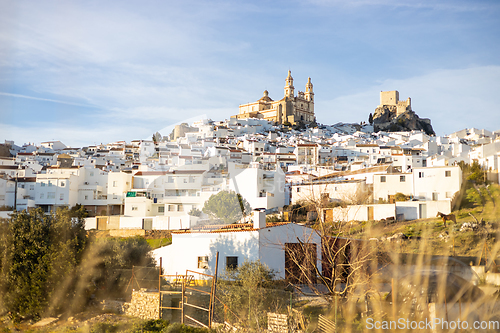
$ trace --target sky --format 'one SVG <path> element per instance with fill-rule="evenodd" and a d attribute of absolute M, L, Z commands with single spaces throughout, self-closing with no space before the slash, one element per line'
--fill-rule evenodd
<path fill-rule="evenodd" d="M 379 103 L 380 91 L 398 90 L 402 101 L 411 96 L 413 110 L 422 118 L 430 118 L 436 135 L 446 135 L 465 128 L 500 130 L 500 5 L 498 1 L 339 0 L 265 1 L 212 0 L 154 1 L 98 1 L 0 0 L 0 141 L 13 140 L 17 144 L 58 140 L 73 148 L 122 140 L 149 139 L 156 130 L 165 136 L 174 124 L 205 118 L 222 120 L 238 114 L 238 105 L 258 100 L 266 89 L 274 101 L 283 98 L 286 73 L 291 70 L 296 90 L 304 91 L 309 76 L 314 86 L 316 119 L 323 124 L 366 122 Z"/>

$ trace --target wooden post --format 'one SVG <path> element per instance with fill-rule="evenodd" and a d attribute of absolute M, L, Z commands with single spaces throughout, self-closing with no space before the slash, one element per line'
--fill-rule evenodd
<path fill-rule="evenodd" d="M 216 288 L 217 284 L 218 266 L 219 257 L 219 253 L 217 250 L 216 255 L 216 261 L 215 266 L 214 277 L 212 283 L 212 288 L 211 292 L 210 301 L 209 324 L 209 328 L 211 328 L 213 319 L 214 308 L 215 302 Z"/>
<path fill-rule="evenodd" d="M 184 324 L 184 307 L 185 289 L 185 281 L 187 276 L 185 276 L 182 280 L 182 284 L 181 301 L 181 324 Z"/>
<path fill-rule="evenodd" d="M 461 317 L 461 298 L 459 298 L 459 320 L 463 319 Z M 460 326 L 460 332 L 462 332 L 462 328 Z"/>
<path fill-rule="evenodd" d="M 448 317 L 447 303 L 446 290 L 445 292 L 445 298 L 444 296 L 445 304 L 445 316 L 447 322 L 449 320 Z"/>
<path fill-rule="evenodd" d="M 339 295 L 335 294 L 335 326 L 337 326 L 337 306 L 338 296 Z"/>
<path fill-rule="evenodd" d="M 159 275 L 158 288 L 158 300 L 159 304 L 158 315 L 158 319 L 161 319 L 162 315 L 161 314 L 161 307 L 162 303 L 161 302 L 161 284 L 162 266 L 162 257 L 160 257 Z"/>
<path fill-rule="evenodd" d="M 396 320 L 396 306 L 395 302 L 396 296 L 396 291 L 394 287 L 394 278 L 391 279 L 392 297 L 392 308 L 393 320 Z"/>

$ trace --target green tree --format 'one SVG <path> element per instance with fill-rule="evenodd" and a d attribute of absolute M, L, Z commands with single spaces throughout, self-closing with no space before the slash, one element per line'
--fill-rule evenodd
<path fill-rule="evenodd" d="M 369 122 L 371 126 L 373 123 L 373 116 L 371 112 L 369 115 Z"/>
<path fill-rule="evenodd" d="M 192 216 L 199 217 L 201 216 L 202 212 L 201 210 L 200 212 L 200 210 L 196 208 L 192 208 L 190 212 L 188 214 Z"/>
<path fill-rule="evenodd" d="M 68 208 L 60 208 L 54 215 L 47 215 L 40 209 L 25 211 L 15 212 L 4 228 L 8 232 L 1 239 L 2 254 L 0 278 L 0 295 L 3 301 L 5 309 L 10 312 L 15 320 L 23 318 L 39 318 L 49 307 L 49 301 L 54 294 L 56 290 L 61 290 L 68 286 L 65 282 L 73 273 L 80 260 L 87 241 L 86 233 L 83 227 L 83 220 L 79 219 L 75 220 L 71 219 Z M 55 302 L 53 308 L 60 307 Z"/>
<path fill-rule="evenodd" d="M 410 196 L 408 196 L 400 192 L 399 192 L 395 194 L 395 201 L 408 201 L 410 198 Z"/>
<path fill-rule="evenodd" d="M 202 211 L 213 218 L 223 220 L 227 224 L 234 223 L 240 220 L 244 216 L 250 212 L 251 208 L 248 202 L 239 194 L 233 191 L 220 191 L 220 192 L 212 196 L 206 201 Z"/>
<path fill-rule="evenodd" d="M 80 206 L 73 209 L 60 208 L 53 214 L 47 215 L 40 209 L 15 212 L 10 219 L 0 221 L 0 310 L 9 311 L 16 322 L 22 319 L 37 319 L 44 315 L 52 316 L 63 313 L 75 313 L 83 310 L 92 298 L 100 299 L 108 296 L 123 297 L 127 284 L 130 280 L 131 266 L 149 266 L 151 275 L 157 277 L 158 273 L 154 268 L 154 262 L 149 253 L 151 249 L 146 240 L 142 237 L 122 239 L 90 239 L 84 229 L 85 210 Z"/>
<path fill-rule="evenodd" d="M 485 171 L 483 169 L 480 164 L 476 161 L 475 160 L 471 166 L 470 164 L 470 167 L 469 172 L 467 176 L 467 180 L 469 180 L 477 184 L 483 184 L 485 183 L 486 175 Z"/>

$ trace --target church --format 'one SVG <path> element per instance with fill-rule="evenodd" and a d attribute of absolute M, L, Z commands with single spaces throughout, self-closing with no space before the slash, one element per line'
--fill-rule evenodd
<path fill-rule="evenodd" d="M 314 99 L 313 86 L 311 82 L 311 78 L 309 78 L 305 88 L 305 92 L 299 91 L 296 97 L 293 84 L 293 80 L 290 69 L 288 75 L 285 81 L 284 96 L 281 100 L 275 101 L 268 96 L 268 91 L 265 90 L 262 98 L 255 102 L 239 105 L 239 114 L 231 117 L 237 119 L 256 118 L 263 119 L 281 124 L 288 123 L 292 125 L 303 123 L 307 124 L 315 121 L 314 108 Z"/>

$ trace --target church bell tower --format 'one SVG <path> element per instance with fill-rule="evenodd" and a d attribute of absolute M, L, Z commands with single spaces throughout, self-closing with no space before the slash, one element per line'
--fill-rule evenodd
<path fill-rule="evenodd" d="M 306 100 L 311 101 L 309 102 L 314 102 L 314 97 L 313 86 L 311 82 L 311 78 L 309 77 L 306 85 L 305 96 Z"/>
<path fill-rule="evenodd" d="M 292 98 L 294 97 L 294 92 L 293 79 L 291 75 L 291 71 L 289 69 L 288 74 L 288 75 L 286 79 L 286 84 L 284 89 L 285 91 L 285 97 L 289 97 Z"/>

